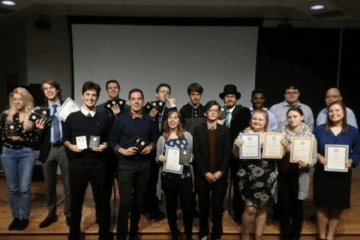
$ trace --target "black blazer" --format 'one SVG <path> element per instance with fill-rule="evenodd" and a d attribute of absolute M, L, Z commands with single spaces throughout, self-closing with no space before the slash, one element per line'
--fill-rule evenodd
<path fill-rule="evenodd" d="M 195 158 L 194 160 L 195 174 L 196 177 L 203 177 L 203 174 L 207 172 L 209 164 L 209 138 L 207 126 L 207 123 L 203 123 L 194 129 L 193 144 L 193 150 Z M 222 178 L 226 178 L 229 165 L 229 158 L 232 145 L 230 139 L 230 132 L 228 128 L 222 125 L 217 124 L 216 133 L 216 159 L 215 157 L 216 165 L 216 171 L 220 170 L 224 173 Z"/>
<path fill-rule="evenodd" d="M 41 144 L 40 149 L 39 161 L 43 163 L 45 163 L 48 157 L 50 151 L 51 145 L 50 141 L 51 133 L 50 129 L 51 127 L 51 121 L 49 124 L 45 126 L 41 137 L 40 144 Z M 41 106 L 43 107 L 49 107 L 49 104 L 47 103 L 43 105 Z M 64 122 L 60 120 L 62 125 L 62 129 L 64 129 Z M 62 100 L 60 103 L 63 104 Z"/>
<path fill-rule="evenodd" d="M 237 138 L 238 134 L 250 125 L 249 122 L 251 117 L 251 113 L 249 109 L 250 108 L 244 107 L 241 105 L 237 105 L 232 113 L 232 115 L 230 129 L 231 138 L 232 144 L 236 138 Z"/>

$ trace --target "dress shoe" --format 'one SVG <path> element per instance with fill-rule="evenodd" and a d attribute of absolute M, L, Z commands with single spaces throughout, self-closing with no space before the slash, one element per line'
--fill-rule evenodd
<path fill-rule="evenodd" d="M 165 219 L 165 213 L 161 212 L 163 211 L 157 210 L 159 211 L 155 211 L 148 214 L 148 217 L 150 221 L 157 222 L 162 220 Z"/>
<path fill-rule="evenodd" d="M 70 217 L 66 217 L 66 222 L 67 226 L 71 227 L 70 226 Z"/>
<path fill-rule="evenodd" d="M 17 229 L 20 222 L 20 219 L 18 218 L 14 218 L 10 225 L 9 225 L 8 229 L 11 230 L 16 230 Z"/>
<path fill-rule="evenodd" d="M 53 223 L 57 221 L 57 216 L 53 217 L 48 217 L 43 221 L 39 224 L 39 228 L 43 228 L 47 227 Z"/>
<path fill-rule="evenodd" d="M 129 240 L 139 240 L 138 234 L 134 234 L 136 235 L 129 235 Z"/>
<path fill-rule="evenodd" d="M 26 229 L 29 223 L 29 220 L 27 219 L 21 219 L 18 225 L 18 229 L 17 227 L 18 230 L 22 230 Z"/>

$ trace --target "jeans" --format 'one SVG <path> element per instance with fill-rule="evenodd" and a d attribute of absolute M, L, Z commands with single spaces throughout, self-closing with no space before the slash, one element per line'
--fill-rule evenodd
<path fill-rule="evenodd" d="M 19 195 L 21 195 L 21 217 L 24 219 L 28 219 L 30 214 L 31 197 L 30 186 L 33 172 L 35 164 L 35 154 L 33 149 L 28 147 L 20 149 L 13 149 L 3 146 L 3 153 L 1 159 L 1 163 L 7 180 L 8 186 L 8 190 L 9 200 L 12 212 L 13 218 L 20 218 L 19 208 Z"/>

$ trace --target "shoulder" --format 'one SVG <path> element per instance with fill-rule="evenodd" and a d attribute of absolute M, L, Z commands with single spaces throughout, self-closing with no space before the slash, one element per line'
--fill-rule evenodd
<path fill-rule="evenodd" d="M 187 138 L 192 138 L 192 136 L 190 132 L 185 131 L 184 133 L 184 137 Z"/>
<path fill-rule="evenodd" d="M 74 119 L 81 118 L 83 115 L 80 110 L 69 114 L 67 118 L 66 117 L 66 121 Z"/>
<path fill-rule="evenodd" d="M 194 130 L 194 133 L 200 131 L 204 131 L 204 128 L 206 131 L 207 127 L 207 123 L 203 123 L 199 124 Z"/>
<path fill-rule="evenodd" d="M 280 102 L 280 103 L 275 104 L 272 106 L 271 107 L 269 110 L 275 114 L 276 110 L 277 112 L 278 110 L 283 108 L 284 104 L 284 102 Z"/>
<path fill-rule="evenodd" d="M 322 133 L 324 133 L 324 128 L 325 124 L 322 124 L 318 126 L 314 129 L 313 133 L 316 135 Z"/>
<path fill-rule="evenodd" d="M 186 111 L 190 109 L 191 105 L 190 107 L 190 103 L 187 104 L 181 107 L 180 112 Z"/>
<path fill-rule="evenodd" d="M 355 135 L 359 135 L 358 129 L 348 124 L 349 133 Z"/>
<path fill-rule="evenodd" d="M 307 105 L 302 103 L 299 104 L 303 110 L 312 112 L 311 108 Z"/>
<path fill-rule="evenodd" d="M 354 113 L 350 108 L 346 108 L 347 114 L 349 115 L 350 114 L 354 115 Z"/>

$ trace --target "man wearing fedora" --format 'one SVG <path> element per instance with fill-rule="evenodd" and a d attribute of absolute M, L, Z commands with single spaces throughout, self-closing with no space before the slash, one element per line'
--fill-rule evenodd
<path fill-rule="evenodd" d="M 218 95 L 224 101 L 226 112 L 226 117 L 224 123 L 224 125 L 230 129 L 231 140 L 232 144 L 241 130 L 242 131 L 249 126 L 249 122 L 251 115 L 250 110 L 246 107 L 241 106 L 243 105 L 236 105 L 236 103 L 241 97 L 241 93 L 237 91 L 237 87 L 233 84 L 229 84 L 224 86 L 224 91 Z M 238 187 L 237 172 L 239 168 L 239 162 L 237 158 L 231 157 L 230 162 L 231 174 L 231 178 L 234 188 L 234 192 L 232 205 L 232 209 L 234 213 L 234 217 L 235 221 L 240 222 L 242 218 L 242 214 L 244 210 L 244 204 L 241 198 L 240 191 Z"/>

